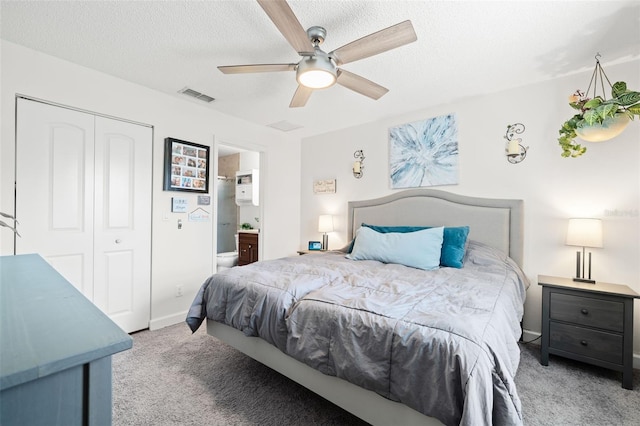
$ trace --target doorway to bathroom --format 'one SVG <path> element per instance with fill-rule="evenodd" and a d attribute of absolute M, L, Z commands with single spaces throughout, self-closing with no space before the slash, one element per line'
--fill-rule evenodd
<path fill-rule="evenodd" d="M 238 265 L 238 232 L 252 232 L 259 233 L 261 225 L 260 216 L 259 188 L 260 152 L 245 149 L 231 145 L 220 144 L 215 151 L 217 155 L 217 173 L 216 186 L 217 190 L 216 263 L 216 270 L 220 271 Z M 250 192 L 248 197 L 246 191 Z"/>

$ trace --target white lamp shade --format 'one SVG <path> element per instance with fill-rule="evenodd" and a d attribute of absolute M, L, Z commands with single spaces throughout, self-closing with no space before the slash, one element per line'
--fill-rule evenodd
<path fill-rule="evenodd" d="M 332 215 L 320 215 L 319 217 L 318 232 L 326 233 L 327 232 L 333 232 L 334 228 L 333 227 L 333 219 Z"/>
<path fill-rule="evenodd" d="M 603 241 L 602 222 L 600 219 L 582 218 L 571 218 L 569 221 L 566 239 L 566 245 L 586 247 L 594 247 L 599 248 L 603 247 Z"/>

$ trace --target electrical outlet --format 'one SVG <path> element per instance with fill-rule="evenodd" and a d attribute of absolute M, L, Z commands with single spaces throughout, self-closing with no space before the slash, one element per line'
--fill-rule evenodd
<path fill-rule="evenodd" d="M 177 285 L 176 288 L 175 293 L 175 297 L 179 297 L 183 296 L 183 286 L 181 285 Z"/>

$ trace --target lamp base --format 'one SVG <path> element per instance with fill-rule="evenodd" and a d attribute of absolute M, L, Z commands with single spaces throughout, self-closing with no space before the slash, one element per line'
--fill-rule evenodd
<path fill-rule="evenodd" d="M 595 280 L 583 278 L 575 278 L 574 276 L 573 281 L 585 283 L 595 284 L 596 282 Z"/>
<path fill-rule="evenodd" d="M 322 250 L 324 251 L 328 250 L 328 237 L 327 233 L 324 233 L 323 236 L 322 246 Z"/>

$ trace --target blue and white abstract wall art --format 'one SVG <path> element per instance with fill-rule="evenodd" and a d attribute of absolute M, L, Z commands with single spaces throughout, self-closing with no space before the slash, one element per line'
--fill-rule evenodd
<path fill-rule="evenodd" d="M 458 184 L 458 135 L 456 117 L 454 113 L 389 128 L 389 158 L 391 187 L 392 189 Z"/>

